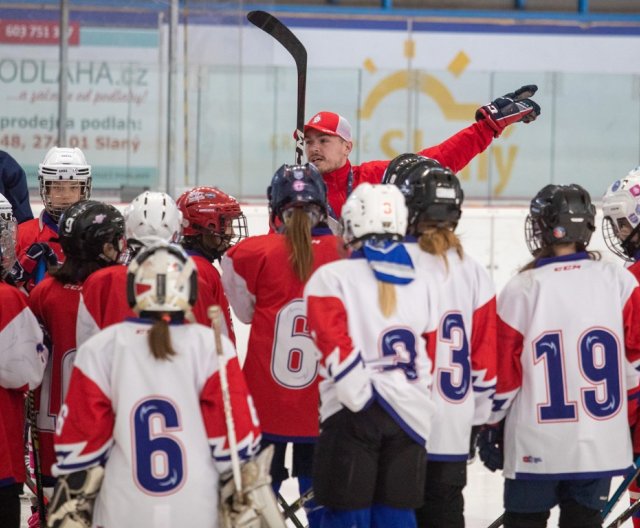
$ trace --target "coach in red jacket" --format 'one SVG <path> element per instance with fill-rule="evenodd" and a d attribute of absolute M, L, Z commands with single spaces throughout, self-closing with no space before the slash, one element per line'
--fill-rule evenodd
<path fill-rule="evenodd" d="M 317 166 L 327 186 L 331 217 L 339 218 L 344 204 L 348 196 L 356 186 L 363 182 L 380 183 L 389 161 L 370 161 L 354 167 L 348 158 L 353 148 L 351 126 L 344 117 L 332 112 L 323 111 L 314 115 L 304 127 L 305 153 L 308 161 Z M 438 145 L 421 150 L 418 154 L 436 160 L 454 172 L 460 171 L 478 154 L 484 151 L 489 145 L 494 137 L 498 137 L 507 126 L 518 121 L 529 122 L 535 120 L 540 113 L 540 106 L 529 98 L 537 91 L 536 85 L 527 85 L 512 93 L 507 94 L 478 109 L 475 123 L 462 130 Z"/>

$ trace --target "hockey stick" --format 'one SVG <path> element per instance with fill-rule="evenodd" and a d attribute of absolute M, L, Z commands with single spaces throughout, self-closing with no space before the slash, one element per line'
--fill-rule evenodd
<path fill-rule="evenodd" d="M 636 501 L 635 503 L 628 508 L 621 514 L 611 523 L 606 528 L 620 528 L 626 520 L 633 516 L 634 513 L 640 510 L 640 501 Z"/>
<path fill-rule="evenodd" d="M 502 526 L 504 522 L 504 513 L 503 513 L 488 526 L 487 528 L 498 528 Z"/>
<path fill-rule="evenodd" d="M 634 462 L 635 471 L 631 470 L 602 509 L 601 514 L 602 519 L 605 520 L 619 501 L 622 496 L 631 484 L 640 474 L 640 455 Z"/>
<path fill-rule="evenodd" d="M 296 528 L 305 528 L 305 527 L 296 515 L 296 512 L 299 507 L 294 507 L 294 505 L 298 503 L 299 499 L 291 505 L 288 504 L 282 495 L 278 492 L 277 499 L 279 504 L 283 511 L 285 519 L 290 519 Z"/>
<path fill-rule="evenodd" d="M 225 360 L 221 337 L 221 324 L 220 320 L 222 313 L 220 306 L 215 305 L 208 307 L 208 314 L 214 334 L 216 351 L 219 361 L 219 367 L 221 388 L 225 418 L 229 443 L 231 461 L 234 485 L 236 489 L 234 494 L 236 501 L 241 502 L 242 486 L 242 480 L 239 456 L 237 450 L 237 441 L 232 411 L 231 401 Z"/>
<path fill-rule="evenodd" d="M 294 59 L 297 70 L 297 110 L 295 140 L 296 140 L 295 161 L 296 164 L 302 164 L 304 141 L 304 135 L 303 131 L 304 125 L 305 100 L 306 88 L 307 64 L 307 53 L 305 47 L 291 31 L 279 20 L 274 16 L 264 11 L 255 10 L 248 13 L 247 18 L 250 22 L 270 35 L 282 45 Z"/>
<path fill-rule="evenodd" d="M 28 418 L 31 428 L 31 436 L 33 451 L 33 457 L 37 503 L 39 520 L 42 527 L 46 526 L 46 520 L 45 497 L 42 481 L 42 477 L 40 459 L 40 453 L 39 434 L 37 429 L 35 403 L 35 395 L 34 391 L 28 391 L 27 404 L 28 414 Z"/>

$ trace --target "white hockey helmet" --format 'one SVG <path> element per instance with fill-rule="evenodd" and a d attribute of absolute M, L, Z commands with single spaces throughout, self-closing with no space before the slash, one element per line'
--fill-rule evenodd
<path fill-rule="evenodd" d="M 343 239 L 350 245 L 369 238 L 401 240 L 404 236 L 407 228 L 408 211 L 403 194 L 396 185 L 362 183 L 356 187 L 343 206 L 341 222 L 343 227 Z"/>
<path fill-rule="evenodd" d="M 602 225 L 605 242 L 610 250 L 624 260 L 633 261 L 635 255 L 640 249 L 640 236 L 636 236 L 640 233 L 640 166 L 632 170 L 623 178 L 617 180 L 610 185 L 602 199 L 603 219 Z M 628 222 L 631 232 L 625 236 L 621 235 L 620 230 Z"/>
<path fill-rule="evenodd" d="M 128 267 L 127 280 L 127 295 L 129 306 L 138 312 L 188 312 L 195 303 L 197 296 L 197 274 L 194 262 L 178 245 L 160 243 L 144 249 L 134 259 Z"/>
<path fill-rule="evenodd" d="M 46 211 L 57 221 L 64 210 L 75 201 L 89 199 L 91 192 L 91 166 L 87 162 L 83 152 L 78 148 L 68 148 L 52 147 L 47 153 L 43 161 L 38 167 L 38 176 L 41 196 Z M 63 182 L 70 182 L 68 186 L 79 188 L 79 197 L 69 203 L 64 199 L 57 198 L 51 194 L 51 185 L 55 182 Z"/>
<path fill-rule="evenodd" d="M 180 240 L 182 229 L 182 213 L 178 208 L 175 201 L 167 193 L 146 191 L 136 197 L 126 208 L 124 212 L 126 235 L 129 244 L 139 243 L 144 246 L 149 246 L 159 242 L 176 243 Z"/>
<path fill-rule="evenodd" d="M 16 241 L 17 223 L 13 213 L 12 204 L 0 193 L 0 271 L 3 276 L 10 272 L 16 260 L 16 254 L 15 249 Z"/>

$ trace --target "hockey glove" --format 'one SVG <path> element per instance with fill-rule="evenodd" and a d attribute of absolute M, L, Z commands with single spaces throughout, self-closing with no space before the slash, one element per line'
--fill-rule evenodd
<path fill-rule="evenodd" d="M 483 426 L 478 436 L 478 445 L 480 458 L 484 465 L 492 472 L 503 468 L 504 464 L 504 449 L 503 445 L 504 429 L 504 420 L 495 424 Z"/>
<path fill-rule="evenodd" d="M 94 503 L 102 482 L 105 469 L 101 466 L 96 466 L 89 469 L 75 472 L 59 477 L 56 485 L 49 509 L 48 521 L 47 526 L 51 528 L 90 528 L 92 524 L 93 510 Z"/>
<path fill-rule="evenodd" d="M 484 120 L 494 132 L 494 137 L 499 137 L 504 129 L 511 124 L 521 121 L 525 123 L 529 123 L 533 121 L 540 115 L 541 111 L 540 106 L 534 101 L 530 99 L 537 91 L 537 85 L 526 85 L 515 91 L 507 94 L 494 100 L 489 104 L 483 106 L 478 109 L 475 116 L 476 121 Z"/>
<path fill-rule="evenodd" d="M 58 259 L 52 248 L 47 244 L 43 242 L 39 242 L 31 245 L 21 259 L 15 263 L 11 271 L 11 276 L 15 282 L 25 282 L 32 280 L 37 283 L 41 277 L 36 277 L 38 266 L 40 262 L 46 267 L 46 271 L 58 265 Z"/>

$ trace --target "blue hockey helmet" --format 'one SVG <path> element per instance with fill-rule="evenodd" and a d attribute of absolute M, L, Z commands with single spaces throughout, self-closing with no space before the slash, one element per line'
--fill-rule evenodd
<path fill-rule="evenodd" d="M 327 213 L 327 192 L 326 185 L 318 169 L 311 162 L 303 165 L 292 165 L 284 164 L 275 173 L 267 190 L 268 201 L 271 217 L 278 217 L 282 222 L 284 211 L 293 207 L 304 207 L 310 204 L 318 206 L 324 218 Z"/>

